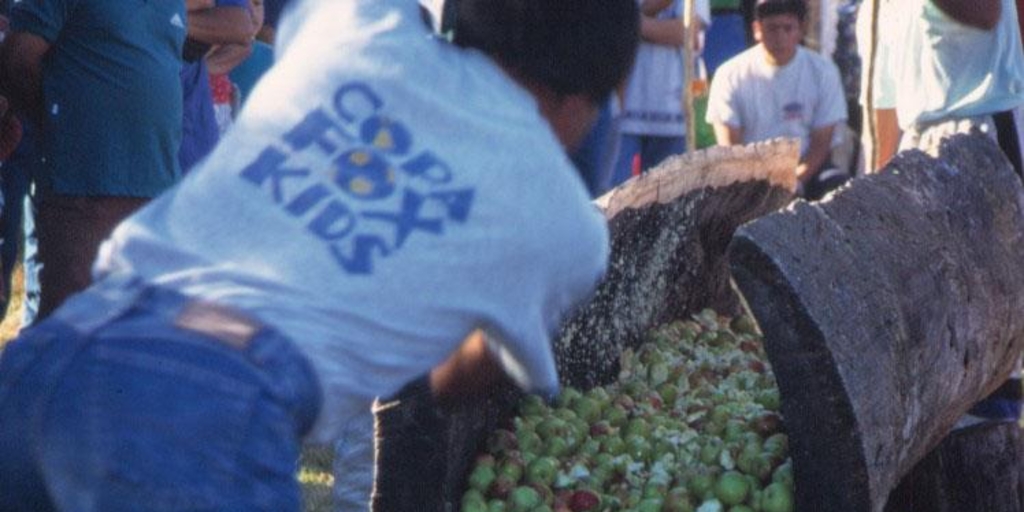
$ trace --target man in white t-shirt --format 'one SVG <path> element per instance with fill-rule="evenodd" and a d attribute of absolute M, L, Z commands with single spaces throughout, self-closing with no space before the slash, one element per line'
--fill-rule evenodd
<path fill-rule="evenodd" d="M 297 512 L 301 505 L 295 466 L 301 441 L 332 442 L 379 397 L 391 396 L 415 378 L 429 373 L 426 385 L 443 400 L 457 400 L 506 377 L 523 389 L 551 397 L 559 388 L 551 341 L 562 317 L 591 294 L 606 267 L 609 250 L 607 226 L 566 154 L 585 136 L 603 101 L 628 75 L 638 40 L 638 12 L 634 0 L 468 0 L 460 2 L 458 41 L 431 37 L 415 0 L 303 0 L 293 3 L 277 33 L 277 61 L 257 85 L 222 143 L 184 180 L 118 226 L 100 250 L 92 285 L 4 348 L 0 366 L 0 504 L 13 511 L 90 510 L 235 510 Z"/>
<path fill-rule="evenodd" d="M 711 84 L 706 120 L 714 127 L 717 142 L 721 145 L 744 144 L 779 137 L 799 138 L 801 145 L 801 157 L 796 172 L 805 197 L 816 199 L 845 179 L 845 174 L 830 168 L 830 158 L 837 127 L 847 119 L 847 109 L 839 73 L 833 62 L 802 47 L 800 43 L 804 35 L 807 8 L 803 0 L 759 0 L 756 6 L 753 31 L 758 44 L 724 63 L 717 70 Z"/>

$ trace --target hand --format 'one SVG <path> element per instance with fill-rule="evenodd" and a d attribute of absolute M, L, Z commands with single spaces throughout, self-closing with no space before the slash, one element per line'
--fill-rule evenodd
<path fill-rule="evenodd" d="M 811 171 L 810 167 L 805 163 L 799 163 L 796 169 L 796 176 L 800 184 L 805 184 L 812 179 L 814 174 Z"/>

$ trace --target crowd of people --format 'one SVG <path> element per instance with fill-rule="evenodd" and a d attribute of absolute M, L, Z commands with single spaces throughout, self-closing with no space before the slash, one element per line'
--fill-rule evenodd
<path fill-rule="evenodd" d="M 0 511 L 134 510 L 300 510 L 294 467 L 302 442 L 337 446 L 338 510 L 363 510 L 371 500 L 373 403 L 416 391 L 447 401 L 469 400 L 501 379 L 548 397 L 559 389 L 550 340 L 561 319 L 589 296 L 605 271 L 609 252 L 607 227 L 590 200 L 686 149 L 684 47 L 715 54 L 706 118 L 719 145 L 745 144 L 777 137 L 800 139 L 799 194 L 817 201 L 859 171 L 832 158 L 849 118 L 848 91 L 836 62 L 803 46 L 810 12 L 804 0 L 697 1 L 690 21 L 682 0 L 449 0 L 419 4 L 412 0 L 292 0 L 279 21 L 283 0 L 208 0 L 149 2 L 85 0 L 16 1 L 5 7 L 0 50 L 0 150 L 4 198 L 4 283 L 8 285 L 30 198 L 39 269 L 39 312 L 0 355 Z M 875 172 L 900 148 L 932 151 L 951 133 L 974 131 L 993 136 L 1021 172 L 1020 113 L 1024 101 L 1024 55 L 1014 0 L 881 0 L 861 3 L 857 20 L 863 78 L 860 93 L 877 137 L 877 155 L 862 171 Z M 970 412 L 984 419 L 1020 417 L 1020 380 L 1012 380 Z M 719 14 L 732 21 L 742 14 L 749 22 L 750 46 L 708 37 Z"/>

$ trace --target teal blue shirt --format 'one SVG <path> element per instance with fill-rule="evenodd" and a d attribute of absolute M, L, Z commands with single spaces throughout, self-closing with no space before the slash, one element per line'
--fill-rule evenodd
<path fill-rule="evenodd" d="M 14 2 L 11 11 L 11 30 L 37 34 L 52 45 L 43 63 L 43 99 L 45 112 L 39 148 L 41 161 L 36 177 L 40 185 L 63 195 L 153 197 L 175 183 L 180 175 L 176 154 L 181 141 L 182 97 L 180 80 L 181 50 L 186 35 L 184 0 L 50 0 Z"/>

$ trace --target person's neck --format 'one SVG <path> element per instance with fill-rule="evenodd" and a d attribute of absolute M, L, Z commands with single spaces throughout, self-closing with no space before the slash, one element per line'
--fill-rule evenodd
<path fill-rule="evenodd" d="M 793 49 L 793 51 L 784 55 L 775 55 L 762 45 L 763 53 L 767 63 L 775 67 L 783 67 L 793 61 L 798 51 L 799 47 Z"/>

